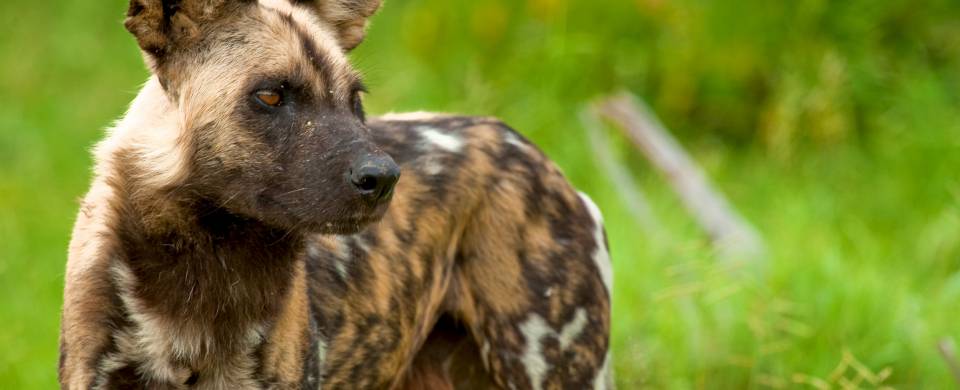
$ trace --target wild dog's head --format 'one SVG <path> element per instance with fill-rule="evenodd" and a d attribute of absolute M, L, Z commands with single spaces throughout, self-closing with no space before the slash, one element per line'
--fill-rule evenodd
<path fill-rule="evenodd" d="M 365 90 L 344 54 L 362 40 L 367 18 L 377 10 L 381 0 L 131 0 L 125 26 L 136 37 L 146 60 L 162 86 L 177 118 L 184 171 L 179 173 L 190 190 L 239 215 L 255 218 L 277 227 L 329 233 L 350 233 L 383 216 L 400 172 L 394 161 L 372 143 L 365 124 L 360 94 Z"/>

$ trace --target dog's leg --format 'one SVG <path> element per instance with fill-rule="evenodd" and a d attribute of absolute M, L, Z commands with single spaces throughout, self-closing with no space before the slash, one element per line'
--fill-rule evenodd
<path fill-rule="evenodd" d="M 611 271 L 604 230 L 598 208 L 588 197 L 573 190 L 555 167 L 529 145 L 517 141 L 513 147 L 524 149 L 511 154 L 503 153 L 500 162 L 504 168 L 482 204 L 474 213 L 465 231 L 456 262 L 452 296 L 458 300 L 459 317 L 467 324 L 478 346 L 483 363 L 501 387 L 510 389 L 611 388 L 608 357 L 610 318 Z"/>
<path fill-rule="evenodd" d="M 480 351 L 465 327 L 450 316 L 443 316 L 434 327 L 427 339 L 413 361 L 406 378 L 399 389 L 412 390 L 454 390 L 484 390 L 498 388 L 481 362 Z"/>

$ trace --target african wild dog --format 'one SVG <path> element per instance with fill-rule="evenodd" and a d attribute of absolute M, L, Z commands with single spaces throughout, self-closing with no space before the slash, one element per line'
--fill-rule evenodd
<path fill-rule="evenodd" d="M 545 156 L 521 136 L 495 119 L 409 113 L 365 120 L 359 96 L 363 88 L 344 54 L 362 40 L 367 19 L 380 6 L 377 0 L 131 0 L 125 24 L 140 45 L 153 74 L 106 140 L 97 145 L 95 178 L 78 214 L 67 265 L 59 373 L 64 388 L 511 388 L 610 388 L 608 352 L 611 272 L 599 210 L 587 197 L 577 193 Z"/>

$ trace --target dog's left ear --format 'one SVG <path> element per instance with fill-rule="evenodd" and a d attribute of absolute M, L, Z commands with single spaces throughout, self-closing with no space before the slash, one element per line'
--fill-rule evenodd
<path fill-rule="evenodd" d="M 128 31 L 135 36 L 141 49 L 148 54 L 154 61 L 161 62 L 172 52 L 185 49 L 200 40 L 202 27 L 237 13 L 240 7 L 251 6 L 255 0 L 130 0 L 126 19 L 124 24 Z"/>
<path fill-rule="evenodd" d="M 382 0 L 290 0 L 296 4 L 305 5 L 314 9 L 321 20 L 333 27 L 338 36 L 340 46 L 346 51 L 351 50 L 361 43 L 365 36 L 369 18 L 382 6 Z"/>

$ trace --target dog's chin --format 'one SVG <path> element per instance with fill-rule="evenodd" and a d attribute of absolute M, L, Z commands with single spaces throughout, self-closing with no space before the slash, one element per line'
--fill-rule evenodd
<path fill-rule="evenodd" d="M 384 202 L 373 206 L 362 204 L 343 205 L 341 213 L 346 215 L 299 214 L 291 211 L 297 209 L 322 210 L 328 208 L 321 205 L 306 207 L 296 204 L 285 204 L 268 197 L 260 197 L 260 208 L 254 208 L 255 212 L 247 213 L 238 210 L 239 213 L 248 215 L 278 229 L 307 234 L 333 234 L 340 235 L 355 234 L 380 221 L 387 212 L 390 202 Z"/>
<path fill-rule="evenodd" d="M 320 219 L 303 224 L 307 233 L 314 233 L 344 235 L 355 234 L 363 231 L 372 225 L 377 223 L 382 220 L 388 207 L 379 207 L 368 212 L 353 215 L 346 218 L 328 219 Z"/>

